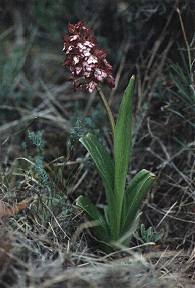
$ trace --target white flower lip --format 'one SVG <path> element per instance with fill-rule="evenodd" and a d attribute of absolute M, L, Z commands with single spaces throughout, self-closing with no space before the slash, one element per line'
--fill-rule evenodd
<path fill-rule="evenodd" d="M 79 35 L 72 35 L 74 36 L 70 36 L 70 42 L 77 40 L 79 37 Z"/>
<path fill-rule="evenodd" d="M 99 81 L 103 81 L 107 76 L 107 73 L 104 71 L 98 68 L 96 68 L 94 74 L 95 78 Z"/>
<path fill-rule="evenodd" d="M 73 46 L 69 46 L 66 52 L 66 54 L 69 54 L 70 52 L 73 48 Z"/>
<path fill-rule="evenodd" d="M 88 59 L 87 58 L 87 63 L 90 64 L 91 64 L 94 63 L 92 64 L 98 63 L 98 60 L 96 56 L 90 55 Z"/>
<path fill-rule="evenodd" d="M 92 93 L 96 87 L 97 85 L 97 83 L 93 81 L 89 82 L 86 86 L 86 90 L 87 89 L 89 93 Z"/>
<path fill-rule="evenodd" d="M 73 59 L 74 64 L 77 65 L 75 64 L 79 63 L 79 57 L 78 56 L 74 56 Z"/>
<path fill-rule="evenodd" d="M 91 47 L 89 48 L 93 48 L 95 45 L 95 44 L 89 41 L 85 41 L 83 44 L 86 46 Z"/>
<path fill-rule="evenodd" d="M 89 50 L 88 49 L 84 49 L 86 50 L 83 50 L 83 54 L 85 57 L 89 57 L 91 54 Z"/>
<path fill-rule="evenodd" d="M 76 69 L 75 70 L 77 75 L 79 75 L 82 70 L 82 67 L 76 67 Z"/>

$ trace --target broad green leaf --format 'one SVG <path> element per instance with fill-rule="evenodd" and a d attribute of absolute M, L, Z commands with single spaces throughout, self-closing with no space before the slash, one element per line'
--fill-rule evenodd
<path fill-rule="evenodd" d="M 137 188 L 143 179 L 148 175 L 148 171 L 144 169 L 143 169 L 137 173 L 132 179 L 130 183 L 125 192 L 124 198 L 123 207 L 122 219 L 121 219 L 123 223 L 122 223 L 123 225 L 125 220 L 126 222 L 126 219 L 130 203 L 132 200 L 132 199 L 136 193 Z"/>
<path fill-rule="evenodd" d="M 123 96 L 119 111 L 119 115 L 116 124 L 114 136 L 114 149 L 115 171 L 115 193 L 117 204 L 118 224 L 118 234 L 120 225 L 122 208 L 125 188 L 126 178 L 128 170 L 128 167 L 132 143 L 132 100 L 134 89 L 134 76 L 132 76 L 126 89 Z"/>
<path fill-rule="evenodd" d="M 136 216 L 144 198 L 146 194 L 151 187 L 155 179 L 155 175 L 147 170 L 143 169 L 135 175 L 130 184 L 126 192 L 126 205 L 125 210 L 126 216 L 123 214 L 124 219 L 122 219 L 123 227 L 123 233 L 127 231 L 131 226 Z"/>
<path fill-rule="evenodd" d="M 89 133 L 79 139 L 81 140 L 80 141 L 84 146 L 87 150 L 92 158 L 95 164 L 102 179 L 104 187 L 105 187 L 107 200 L 109 207 L 114 200 L 113 201 L 114 194 L 113 196 L 114 190 L 114 165 L 112 160 L 109 154 L 104 147 L 98 140 L 98 138 L 94 135 L 90 133 Z"/>
<path fill-rule="evenodd" d="M 89 219 L 91 221 L 95 221 L 97 225 L 97 226 L 94 227 L 95 232 L 99 240 L 106 241 L 109 239 L 109 230 L 106 222 L 103 216 L 92 202 L 86 197 L 82 195 L 78 197 L 76 201 L 76 205 L 82 209 L 85 213 Z"/>

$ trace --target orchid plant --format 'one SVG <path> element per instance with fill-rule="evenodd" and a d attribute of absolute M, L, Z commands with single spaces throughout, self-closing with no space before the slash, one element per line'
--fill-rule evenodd
<path fill-rule="evenodd" d="M 140 171 L 133 177 L 131 181 L 127 184 L 128 167 L 132 149 L 132 99 L 134 91 L 135 76 L 132 76 L 125 91 L 120 105 L 118 117 L 115 122 L 113 115 L 106 98 L 99 85 L 104 81 L 110 88 L 114 87 L 114 79 L 112 73 L 112 67 L 106 59 L 106 52 L 98 47 L 91 30 L 85 26 L 83 22 L 79 22 L 76 24 L 68 24 L 68 34 L 64 39 L 64 51 L 66 55 L 65 65 L 70 71 L 72 75 L 72 79 L 75 87 L 86 91 L 90 93 L 96 90 L 100 96 L 107 113 L 111 125 L 113 140 L 113 149 L 112 153 L 113 157 L 95 135 L 88 133 L 79 140 L 87 150 L 94 162 L 101 178 L 106 192 L 106 205 L 101 209 L 97 208 L 87 197 L 82 195 L 77 198 L 76 203 L 85 213 L 90 221 L 94 221 L 95 225 L 93 228 L 94 233 L 97 239 L 109 246 L 116 247 L 116 243 L 124 244 L 128 243 L 132 228 L 138 217 L 140 207 L 146 194 L 150 189 L 155 178 L 154 174 L 144 169 Z"/>

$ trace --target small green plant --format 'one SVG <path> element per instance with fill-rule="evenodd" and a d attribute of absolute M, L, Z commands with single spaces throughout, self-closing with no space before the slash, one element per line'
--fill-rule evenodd
<path fill-rule="evenodd" d="M 88 198 L 82 195 L 76 200 L 76 205 L 80 207 L 86 214 L 90 220 L 94 222 L 95 227 L 93 229 L 98 240 L 105 243 L 113 248 L 118 244 L 129 244 L 129 239 L 132 234 L 132 230 L 135 225 L 140 207 L 145 196 L 155 179 L 154 174 L 144 169 L 136 174 L 128 185 L 126 185 L 130 155 L 132 150 L 132 101 L 134 90 L 135 77 L 132 76 L 124 93 L 120 107 L 117 121 L 115 122 L 112 112 L 104 95 L 98 84 L 104 80 L 110 87 L 114 87 L 114 79 L 112 76 L 112 67 L 105 58 L 107 53 L 97 47 L 95 40 L 90 30 L 81 21 L 74 25 L 68 24 L 69 36 L 65 37 L 64 49 L 67 56 L 65 63 L 73 75 L 74 85 L 91 93 L 96 89 L 101 99 L 107 113 L 111 125 L 113 140 L 113 158 L 101 143 L 96 135 L 88 133 L 80 138 L 80 141 L 87 150 L 94 162 L 102 180 L 106 193 L 106 204 L 102 210 L 98 209 Z"/>
<path fill-rule="evenodd" d="M 34 178 L 34 175 L 38 183 L 45 189 L 45 190 L 50 191 L 49 182 L 49 178 L 47 173 L 44 167 L 45 166 L 44 157 L 45 140 L 44 139 L 42 130 L 34 131 L 30 131 L 28 130 L 27 138 L 30 141 L 21 143 L 22 144 L 23 150 L 24 148 L 27 156 L 28 157 L 23 159 L 28 159 L 28 163 L 30 163 L 32 168 L 31 167 L 31 172 L 33 176 Z M 29 157 L 28 147 L 28 143 L 29 142 L 34 145 L 33 146 L 35 150 L 35 155 Z"/>
<path fill-rule="evenodd" d="M 192 55 L 192 47 L 194 43 L 193 38 L 191 44 L 188 41 L 183 21 L 180 10 L 179 8 L 176 8 L 179 17 L 181 28 L 186 48 L 187 55 L 187 59 L 182 51 L 181 54 L 181 65 L 177 63 L 172 65 L 171 67 L 170 76 L 173 83 L 176 89 L 171 91 L 175 94 L 175 95 L 179 97 L 182 102 L 189 107 L 191 106 L 194 110 L 195 100 L 194 78 L 193 63 L 194 65 L 194 63 Z"/>
<path fill-rule="evenodd" d="M 152 242 L 156 243 L 157 242 L 161 239 L 161 235 L 155 232 L 153 228 L 151 226 L 147 229 L 146 229 L 144 224 L 141 224 L 140 231 L 140 236 L 138 238 L 144 243 Z"/>
<path fill-rule="evenodd" d="M 151 186 L 155 178 L 154 174 L 144 169 L 137 173 L 126 187 L 126 180 L 128 172 L 128 167 L 130 155 L 132 148 L 132 101 L 134 81 L 134 77 L 132 77 L 125 91 L 122 102 L 120 106 L 119 115 L 114 128 L 114 136 L 113 159 L 95 135 L 88 133 L 79 140 L 86 148 L 93 160 L 103 181 L 106 193 L 107 204 L 104 208 L 103 213 L 95 207 L 87 197 L 81 196 L 77 199 L 76 204 L 83 209 L 89 218 L 91 220 L 95 221 L 97 225 L 94 229 L 97 238 L 102 241 L 108 243 L 119 241 L 126 242 L 129 238 L 129 233 L 134 224 L 144 197 Z"/>
<path fill-rule="evenodd" d="M 193 81 L 192 72 L 190 72 L 190 67 L 189 69 L 188 65 L 182 53 L 182 66 L 179 64 L 172 64 L 170 70 L 170 76 L 172 81 L 175 87 L 171 90 L 173 94 L 180 98 L 180 99 L 185 105 L 194 107 L 195 103 L 195 93 Z"/>

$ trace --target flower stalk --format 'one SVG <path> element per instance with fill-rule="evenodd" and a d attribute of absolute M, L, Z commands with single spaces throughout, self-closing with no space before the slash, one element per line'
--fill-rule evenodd
<path fill-rule="evenodd" d="M 103 104 L 107 113 L 108 118 L 110 123 L 111 128 L 113 137 L 114 139 L 115 123 L 114 118 L 111 110 L 107 100 L 103 92 L 100 87 L 97 86 L 96 89 L 98 93 L 101 98 Z"/>

